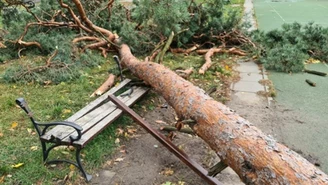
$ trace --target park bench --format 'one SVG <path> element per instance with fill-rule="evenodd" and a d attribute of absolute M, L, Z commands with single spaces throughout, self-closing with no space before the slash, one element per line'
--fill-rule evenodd
<path fill-rule="evenodd" d="M 32 122 L 39 136 L 42 148 L 43 160 L 45 164 L 51 164 L 65 162 L 75 165 L 80 170 L 87 181 L 91 180 L 92 176 L 86 173 L 81 163 L 80 154 L 81 150 L 94 138 L 122 114 L 122 110 L 117 108 L 108 98 L 108 96 L 118 93 L 128 86 L 131 81 L 132 80 L 126 79 L 119 84 L 120 85 L 114 87 L 104 94 L 90 103 L 70 117 L 64 121 L 53 122 L 49 123 L 40 123 L 35 120 L 31 111 L 28 106 L 26 101 L 22 98 L 18 98 L 16 102 L 28 115 Z M 47 161 L 48 156 L 50 151 L 54 148 L 62 145 L 67 146 L 74 146 L 76 150 L 76 162 L 62 159 Z M 132 87 L 133 91 L 129 89 L 116 97 L 127 106 L 131 106 L 147 92 L 149 88 L 143 87 Z"/>

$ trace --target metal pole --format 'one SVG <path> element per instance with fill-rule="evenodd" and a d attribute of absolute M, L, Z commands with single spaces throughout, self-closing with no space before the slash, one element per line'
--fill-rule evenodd
<path fill-rule="evenodd" d="M 186 154 L 176 146 L 162 134 L 155 130 L 143 119 L 136 113 L 122 102 L 113 95 L 109 95 L 109 99 L 115 104 L 116 104 L 118 108 L 122 110 L 129 115 L 141 126 L 168 149 L 183 162 L 188 166 L 210 185 L 223 185 L 222 183 L 215 178 L 211 177 L 207 175 L 208 172 L 201 166 L 193 160 Z"/>

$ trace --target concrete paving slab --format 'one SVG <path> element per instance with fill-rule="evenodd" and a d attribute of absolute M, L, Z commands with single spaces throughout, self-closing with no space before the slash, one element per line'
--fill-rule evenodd
<path fill-rule="evenodd" d="M 233 85 L 233 89 L 231 90 L 238 91 L 247 92 L 251 92 L 256 93 L 260 91 L 264 91 L 265 90 L 263 85 L 262 85 L 257 82 L 240 81 L 238 82 Z"/>
<path fill-rule="evenodd" d="M 254 15 L 254 11 L 253 4 L 252 0 L 245 0 L 244 5 L 244 15 L 242 21 L 245 23 L 250 25 L 250 27 L 246 30 L 251 31 L 256 30 L 257 28 L 256 19 L 255 21 Z"/>
<path fill-rule="evenodd" d="M 253 62 L 238 62 L 239 66 L 236 67 L 236 70 L 240 72 L 251 73 L 259 73 L 261 72 L 257 64 Z"/>
<path fill-rule="evenodd" d="M 248 73 L 242 72 L 238 75 L 240 76 L 240 81 L 245 81 L 258 82 L 263 79 L 263 78 L 262 74 L 258 73 Z"/>
<path fill-rule="evenodd" d="M 257 94 L 258 93 L 248 92 L 235 92 L 234 94 L 233 92 L 233 96 L 234 100 L 235 98 L 239 101 L 243 102 L 247 104 L 253 104 L 251 105 L 259 104 L 259 105 L 263 103 L 263 101 L 266 101 L 266 98 Z"/>

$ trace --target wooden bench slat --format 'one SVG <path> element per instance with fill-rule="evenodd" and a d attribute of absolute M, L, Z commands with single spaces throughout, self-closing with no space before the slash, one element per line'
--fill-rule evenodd
<path fill-rule="evenodd" d="M 87 141 L 90 139 L 84 137 L 89 131 L 91 129 L 96 125 L 100 128 L 105 126 L 102 124 L 106 124 L 113 121 L 110 120 L 111 115 L 117 108 L 112 102 L 108 101 L 108 102 L 98 107 L 94 110 L 76 121 L 75 123 L 79 125 L 83 128 L 82 133 L 82 138 L 78 141 L 82 141 L 79 143 L 85 143 L 85 141 L 80 140 L 82 139 Z M 69 144 L 70 140 L 69 136 L 72 135 L 76 136 L 77 134 L 74 128 L 63 126 L 56 126 L 40 137 L 44 141 L 50 141 L 54 137 L 59 140 L 63 143 Z M 147 92 L 147 88 L 137 87 L 130 96 L 123 97 L 119 96 L 118 97 L 121 101 L 125 102 L 127 106 L 131 106 L 134 103 L 146 92 Z M 128 89 L 127 91 L 122 93 L 123 94 L 129 91 Z"/>
<path fill-rule="evenodd" d="M 110 101 L 105 104 L 104 104 L 99 107 L 76 121 L 75 123 L 81 126 L 83 129 L 81 133 L 83 134 L 88 131 L 88 130 L 107 116 L 117 109 L 116 105 L 115 105 Z M 65 137 L 69 142 L 69 137 L 70 135 L 75 133 L 74 129 L 70 127 L 65 127 L 67 128 L 63 129 L 63 126 L 56 126 L 61 129 L 59 130 L 53 134 L 57 138 L 63 141 Z M 118 96 L 119 99 L 125 103 L 127 101 L 132 97 L 133 99 L 133 96 L 137 95 L 140 90 L 140 88 L 136 88 L 129 98 L 129 96 L 124 97 Z M 48 133 L 41 137 L 44 139 L 49 138 L 50 140 L 51 136 Z M 129 92 L 129 90 L 127 90 L 125 93 Z"/>
<path fill-rule="evenodd" d="M 91 110 L 100 103 L 107 98 L 109 94 L 113 94 L 122 88 L 126 85 L 131 81 L 130 79 L 126 79 L 119 84 L 119 85 L 112 88 L 107 92 L 93 101 L 83 108 L 67 119 L 65 120 L 73 122 L 75 121 L 84 115 L 89 111 Z"/>
<path fill-rule="evenodd" d="M 75 122 L 73 122 L 81 126 L 83 130 L 81 132 L 82 134 L 88 131 L 90 126 L 91 127 L 95 124 L 106 116 L 106 114 L 109 114 L 118 108 L 111 103 L 109 102 L 100 107 L 96 109 L 97 111 L 99 108 L 105 112 L 102 112 L 102 113 L 98 111 L 98 114 L 92 114 L 92 112 L 86 115 L 80 119 Z M 42 139 L 48 141 L 50 140 L 52 136 L 56 137 L 57 139 L 62 140 L 67 137 L 74 132 L 76 130 L 71 127 L 61 126 L 61 125 L 53 128 L 53 129 L 41 136 Z M 124 100 L 123 101 L 127 101 L 127 98 Z M 87 125 L 85 124 L 90 123 Z"/>
<path fill-rule="evenodd" d="M 89 124 L 89 127 L 84 127 L 85 124 L 93 120 L 94 119 L 93 123 L 96 124 L 97 122 L 98 121 L 93 118 L 104 119 L 102 118 L 106 116 L 106 112 L 108 114 L 112 112 L 117 108 L 114 104 L 109 101 L 104 104 L 98 107 L 94 110 L 95 111 L 90 112 L 83 117 L 74 122 L 75 123 L 81 126 L 83 130 L 81 132 L 82 134 L 88 130 L 90 126 Z M 52 137 L 54 137 L 60 140 L 61 140 L 73 133 L 75 130 L 74 128 L 60 125 L 58 125 L 47 132 L 40 138 L 45 141 L 50 141 Z M 126 102 L 129 98 L 128 96 L 123 98 L 119 97 L 121 101 Z M 96 111 L 96 110 L 100 109 L 100 111 Z M 101 112 L 102 109 L 105 112 Z M 98 115 L 102 114 L 101 115 L 101 116 Z"/>
<path fill-rule="evenodd" d="M 75 122 L 78 119 L 82 116 L 89 112 L 89 111 L 93 109 L 97 106 L 108 97 L 109 94 L 112 94 L 116 92 L 121 89 L 131 81 L 130 79 L 126 79 L 119 84 L 119 85 L 112 88 L 107 92 L 90 103 L 83 108 L 67 119 L 65 121 Z M 60 127 L 55 127 L 47 132 L 46 135 L 42 136 L 41 138 L 45 140 L 49 140 L 50 139 L 49 136 L 54 135 L 63 129 Z"/>
<path fill-rule="evenodd" d="M 93 122 L 95 122 L 95 123 L 102 119 L 106 116 L 112 112 L 117 108 L 113 103 L 109 102 L 107 102 L 107 103 L 103 105 L 86 115 L 74 122 L 83 127 L 82 133 L 86 132 L 88 128 L 88 126 L 87 125 Z M 119 97 L 121 96 L 117 97 L 122 101 L 125 102 L 129 99 L 131 98 L 127 96 L 125 97 Z"/>
<path fill-rule="evenodd" d="M 78 145 L 83 147 L 90 141 L 99 133 L 118 118 L 120 117 L 123 112 L 119 109 L 117 109 L 109 115 L 100 122 L 93 127 L 87 132 L 83 134 L 81 139 L 77 141 L 76 141 L 72 144 Z M 126 102 L 124 103 L 128 106 L 134 105 L 133 104 L 136 102 L 148 91 L 148 88 L 144 88 L 140 87 L 134 91 L 138 91 Z M 65 140 L 66 142 L 70 140 L 66 140 L 69 138 L 65 138 Z M 76 133 L 73 134 L 76 135 Z"/>

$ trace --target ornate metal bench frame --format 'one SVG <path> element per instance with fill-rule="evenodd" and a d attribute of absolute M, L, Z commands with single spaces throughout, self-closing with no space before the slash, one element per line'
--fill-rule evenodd
<path fill-rule="evenodd" d="M 80 125 L 70 121 L 57 121 L 49 123 L 41 123 L 35 120 L 32 112 L 24 98 L 18 98 L 15 103 L 18 105 L 26 112 L 30 119 L 38 134 L 41 143 L 42 149 L 43 160 L 44 164 L 53 164 L 65 162 L 71 164 L 75 166 L 80 170 L 87 181 L 91 180 L 92 176 L 87 173 L 84 169 L 82 165 L 80 155 L 81 151 L 89 141 L 90 141 L 104 129 L 110 125 L 114 121 L 123 113 L 122 110 L 116 108 L 111 108 L 113 109 L 112 113 L 108 114 L 107 117 L 115 113 L 115 115 L 110 117 L 110 120 L 104 120 L 108 122 L 104 123 L 101 119 L 102 122 L 96 132 L 92 131 L 92 135 L 86 136 L 88 140 L 83 140 L 83 135 L 93 128 L 98 122 L 91 127 L 86 130 Z M 117 87 L 114 92 L 109 91 L 95 100 L 73 115 L 69 119 L 73 117 L 77 119 L 82 118 L 98 108 L 105 104 L 111 104 L 112 107 L 116 106 L 108 100 L 108 95 L 113 93 L 119 90 L 130 82 L 129 78 L 120 83 L 121 88 Z M 49 155 L 50 151 L 55 148 L 62 145 L 67 146 L 73 146 L 77 149 L 75 155 L 76 161 L 64 160 L 66 159 L 47 160 Z M 44 136 L 53 129 L 58 128 L 58 126 L 66 126 L 74 129 L 72 133 L 68 134 L 70 139 L 67 138 L 64 140 L 56 136 L 56 132 L 48 138 Z M 137 91 L 134 90 L 131 95 L 127 101 L 131 105 L 144 95 L 148 90 L 147 88 L 138 87 Z M 93 103 L 96 102 L 93 106 L 88 106 Z"/>

